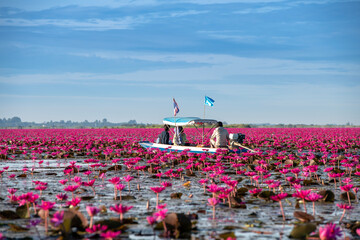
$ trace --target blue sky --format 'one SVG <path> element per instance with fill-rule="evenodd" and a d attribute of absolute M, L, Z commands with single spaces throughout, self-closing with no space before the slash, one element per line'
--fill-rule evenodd
<path fill-rule="evenodd" d="M 172 116 L 172 97 L 176 99 L 180 108 L 179 116 L 203 116 L 205 94 L 216 100 L 213 107 L 206 107 L 206 117 L 218 119 L 230 123 L 267 123 L 344 124 L 348 122 L 360 125 L 360 1 L 356 0 L 145 0 L 104 0 L 69 1 L 37 0 L 0 0 L 0 118 L 18 116 L 24 121 L 43 122 L 53 120 L 92 121 L 106 118 L 112 122 L 123 122 L 132 119 L 145 123 L 161 123 L 162 117 Z"/>

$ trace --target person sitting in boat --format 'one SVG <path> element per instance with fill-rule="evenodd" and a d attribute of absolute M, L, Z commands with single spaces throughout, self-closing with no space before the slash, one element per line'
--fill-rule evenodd
<path fill-rule="evenodd" d="M 185 145 L 187 140 L 186 138 L 186 134 L 185 134 L 182 126 L 179 126 L 175 128 L 175 133 L 173 139 L 174 146 L 175 145 Z"/>
<path fill-rule="evenodd" d="M 170 144 L 169 139 L 170 139 L 169 130 L 170 129 L 169 125 L 164 125 L 164 131 L 161 132 L 158 136 L 157 143 L 164 144 Z"/>
<path fill-rule="evenodd" d="M 228 131 L 224 128 L 222 122 L 218 122 L 217 125 L 217 126 L 213 132 L 210 139 L 210 144 L 211 148 L 227 148 L 228 146 L 229 135 Z"/>

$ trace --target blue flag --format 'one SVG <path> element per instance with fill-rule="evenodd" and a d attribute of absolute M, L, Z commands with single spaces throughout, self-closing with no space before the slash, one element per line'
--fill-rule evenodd
<path fill-rule="evenodd" d="M 206 96 L 205 97 L 205 105 L 212 106 L 213 106 L 215 101 L 211 98 Z"/>

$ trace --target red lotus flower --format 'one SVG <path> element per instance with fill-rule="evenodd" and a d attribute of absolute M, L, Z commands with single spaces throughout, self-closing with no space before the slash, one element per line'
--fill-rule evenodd
<path fill-rule="evenodd" d="M 349 185 L 340 186 L 340 189 L 345 192 L 348 192 L 352 190 L 350 189 L 352 189 L 354 185 L 352 184 L 347 184 Z"/>
<path fill-rule="evenodd" d="M 76 197 L 77 198 L 74 198 L 70 201 L 67 202 L 67 205 L 75 207 L 81 202 L 81 199 Z"/>
<path fill-rule="evenodd" d="M 331 223 L 330 223 L 323 227 L 319 227 L 319 236 L 321 240 L 335 240 L 339 238 L 337 237 L 341 237 L 341 228 L 335 224 Z"/>
<path fill-rule="evenodd" d="M 96 207 L 90 206 L 88 206 L 90 205 L 86 206 L 86 210 L 90 217 L 90 221 L 89 228 L 91 229 L 93 225 L 93 218 L 96 214 L 100 212 L 100 209 Z"/>
<path fill-rule="evenodd" d="M 107 230 L 107 226 L 105 225 L 101 226 L 103 225 L 98 224 L 96 225 L 95 225 L 86 229 L 86 232 L 91 233 L 100 233 Z"/>
<path fill-rule="evenodd" d="M 59 183 L 63 185 L 65 185 L 68 181 L 68 179 L 62 179 L 58 181 L 60 182 Z"/>
<path fill-rule="evenodd" d="M 15 194 L 17 191 L 17 189 L 12 188 L 8 188 L 7 190 L 11 196 L 12 195 Z"/>
<path fill-rule="evenodd" d="M 68 196 L 66 194 L 60 193 L 56 195 L 56 197 L 59 201 L 63 201 L 68 199 Z"/>
<path fill-rule="evenodd" d="M 285 221 L 285 216 L 281 200 L 287 197 L 289 195 L 286 193 L 281 193 L 279 194 L 278 194 L 274 196 L 270 196 L 271 199 L 275 201 L 278 201 L 280 206 L 282 215 L 283 217 L 283 221 Z"/>
<path fill-rule="evenodd" d="M 165 187 L 150 187 L 150 189 L 154 192 L 158 194 L 159 193 L 160 193 L 165 190 Z"/>
<path fill-rule="evenodd" d="M 42 205 L 39 205 L 40 208 L 46 211 L 52 209 L 54 207 L 55 203 L 55 202 L 46 201 L 42 201 L 41 204 Z"/>
<path fill-rule="evenodd" d="M 120 220 L 122 223 L 123 219 L 123 214 L 127 212 L 134 207 L 132 206 L 125 206 L 121 204 L 116 205 L 112 206 L 111 205 L 110 210 L 111 210 L 119 214 L 120 216 Z"/>
<path fill-rule="evenodd" d="M 341 204 L 337 204 L 338 207 L 344 210 L 340 219 L 339 221 L 340 223 L 345 215 L 347 209 L 348 210 L 353 209 L 354 208 L 350 205 L 339 203 Z"/>
<path fill-rule="evenodd" d="M 304 211 L 307 212 L 305 200 L 306 197 L 310 194 L 311 190 L 297 190 L 296 193 L 295 192 L 292 196 L 294 197 L 303 199 L 303 201 Z"/>
<path fill-rule="evenodd" d="M 110 231 L 104 232 L 106 233 L 101 233 L 100 236 L 106 240 L 111 240 L 116 237 L 120 234 L 121 234 L 121 231 L 115 231 L 115 232 L 108 230 Z"/>
<path fill-rule="evenodd" d="M 54 217 L 50 220 L 51 222 L 51 224 L 52 222 L 54 226 L 57 227 L 61 224 L 63 223 L 64 213 L 64 211 L 60 211 L 62 212 L 57 212 L 52 216 Z"/>
<path fill-rule="evenodd" d="M 219 202 L 219 200 L 215 198 L 209 198 L 208 201 L 209 205 L 213 207 L 213 219 L 215 219 L 215 207 Z"/>

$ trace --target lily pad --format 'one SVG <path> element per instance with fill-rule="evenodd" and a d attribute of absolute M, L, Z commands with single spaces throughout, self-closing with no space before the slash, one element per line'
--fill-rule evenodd
<path fill-rule="evenodd" d="M 181 196 L 184 194 L 180 193 L 172 193 L 170 196 L 171 199 L 181 199 Z"/>
<path fill-rule="evenodd" d="M 335 194 L 332 191 L 328 190 L 322 190 L 317 193 L 323 196 L 323 198 L 321 200 L 321 201 L 326 202 L 334 202 L 335 198 Z"/>
<path fill-rule="evenodd" d="M 260 199 L 267 200 L 265 201 L 270 201 L 270 197 L 276 195 L 271 191 L 262 191 L 262 193 L 261 191 L 257 197 Z"/>
<path fill-rule="evenodd" d="M 313 223 L 301 223 L 303 224 L 299 224 L 295 225 L 290 234 L 290 237 L 293 238 L 304 238 L 311 233 L 316 230 L 316 225 Z"/>
<path fill-rule="evenodd" d="M 304 238 L 311 233 L 316 230 L 316 225 L 313 223 L 302 223 L 304 224 L 299 224 L 295 225 L 290 234 L 290 238 L 298 238 L 302 239 Z"/>
<path fill-rule="evenodd" d="M 21 218 L 29 218 L 30 216 L 29 212 L 26 206 L 27 205 L 23 205 L 16 208 L 16 214 Z"/>
<path fill-rule="evenodd" d="M 30 230 L 27 228 L 25 228 L 21 226 L 14 224 L 9 224 L 10 230 L 14 232 L 25 232 Z"/>
<path fill-rule="evenodd" d="M 314 220 L 315 220 L 314 216 L 309 214 L 305 212 L 298 211 L 294 211 L 294 214 L 293 212 L 294 217 L 298 219 L 303 222 L 310 222 Z"/>
<path fill-rule="evenodd" d="M 237 238 L 236 237 L 234 232 L 226 232 L 224 233 L 219 235 L 220 239 Z"/>
<path fill-rule="evenodd" d="M 340 199 L 344 201 L 348 201 L 348 196 L 346 192 L 340 194 Z M 350 201 L 351 200 L 355 200 L 355 195 L 351 192 L 349 192 Z"/>
<path fill-rule="evenodd" d="M 94 196 L 82 196 L 81 199 L 85 201 L 86 201 L 90 200 L 94 198 Z"/>
<path fill-rule="evenodd" d="M 0 211 L 0 219 L 5 220 L 13 220 L 22 218 L 18 215 L 18 214 L 13 211 L 9 210 L 4 210 L 6 211 Z"/>

